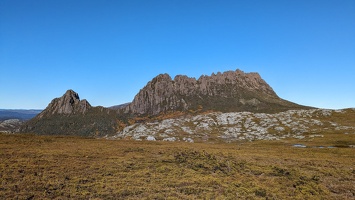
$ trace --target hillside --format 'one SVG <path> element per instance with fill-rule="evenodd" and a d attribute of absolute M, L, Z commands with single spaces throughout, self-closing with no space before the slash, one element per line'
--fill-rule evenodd
<path fill-rule="evenodd" d="M 207 143 L 220 142 L 249 141 L 262 140 L 278 140 L 288 138 L 296 138 L 300 139 L 318 137 L 324 137 L 325 134 L 347 134 L 351 135 L 355 134 L 355 109 L 334 110 L 322 109 L 312 109 L 308 110 L 291 110 L 272 114 L 244 112 L 232 112 L 228 113 L 214 112 L 203 114 L 185 116 L 161 120 L 162 121 L 152 120 L 133 124 L 124 128 L 123 130 L 118 132 L 113 138 L 120 139 L 149 140 L 199 142 L 209 142 Z"/>

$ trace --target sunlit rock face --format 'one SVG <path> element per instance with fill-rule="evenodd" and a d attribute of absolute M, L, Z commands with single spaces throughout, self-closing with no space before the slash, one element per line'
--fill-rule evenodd
<path fill-rule="evenodd" d="M 124 108 L 125 113 L 129 113 L 141 115 L 157 115 L 164 112 L 175 111 L 200 110 L 210 110 L 226 112 L 239 111 L 262 112 L 276 112 L 294 109 L 306 108 L 301 106 L 284 100 L 278 97 L 271 87 L 262 79 L 258 73 L 245 73 L 239 69 L 235 71 L 229 71 L 222 73 L 213 74 L 209 76 L 202 75 L 199 79 L 192 78 L 182 75 L 178 75 L 173 79 L 167 74 L 161 74 L 154 78 L 142 89 L 138 93 L 131 104 Z"/>
<path fill-rule="evenodd" d="M 87 112 L 87 110 L 91 108 L 91 106 L 87 100 L 80 100 L 78 93 L 77 93 L 72 90 L 67 90 L 65 94 L 62 97 L 53 99 L 51 102 L 47 107 L 42 113 L 40 113 L 38 117 L 40 118 L 47 115 L 60 114 L 70 114 L 83 113 Z"/>

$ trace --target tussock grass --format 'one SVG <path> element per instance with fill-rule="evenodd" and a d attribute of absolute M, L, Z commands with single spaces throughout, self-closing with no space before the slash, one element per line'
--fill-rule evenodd
<path fill-rule="evenodd" d="M 299 142 L 309 145 L 314 145 L 326 142 L 330 146 L 339 141 L 348 141 L 353 142 L 353 136 L 342 134 L 330 134 L 326 137 L 301 140 L 262 141 L 228 144 L 212 144 L 173 142 L 140 142 L 128 140 L 109 140 L 74 137 L 24 135 L 10 135 L 0 134 L 0 197 L 6 199 L 234 199 L 238 198 L 245 199 L 351 199 L 355 198 L 355 148 L 296 148 L 291 145 Z"/>

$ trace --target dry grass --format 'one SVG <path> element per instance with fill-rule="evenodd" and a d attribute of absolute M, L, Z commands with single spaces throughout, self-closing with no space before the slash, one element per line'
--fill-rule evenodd
<path fill-rule="evenodd" d="M 140 142 L 125 140 L 118 141 L 72 137 L 24 135 L 10 135 L 0 134 L 0 198 L 5 199 L 234 199 L 238 198 L 245 199 L 355 199 L 355 148 L 296 148 L 291 145 L 295 143 L 303 143 L 307 145 L 328 143 L 324 145 L 336 145 L 331 142 L 342 141 L 354 142 L 354 135 L 336 134 L 310 140 L 260 141 L 244 143 L 224 144 L 194 144 L 178 142 Z"/>

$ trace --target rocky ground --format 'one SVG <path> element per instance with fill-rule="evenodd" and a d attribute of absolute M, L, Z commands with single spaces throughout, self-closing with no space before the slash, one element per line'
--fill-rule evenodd
<path fill-rule="evenodd" d="M 225 113 L 215 112 L 193 116 L 186 116 L 178 118 L 152 122 L 137 123 L 126 127 L 112 138 L 117 139 L 130 138 L 136 140 L 152 140 L 175 141 L 198 142 L 205 142 L 222 141 L 226 142 L 241 141 L 266 140 L 277 140 L 285 138 L 297 138 L 301 139 L 307 137 L 322 137 L 323 132 L 337 132 L 345 134 L 355 134 L 355 126 L 351 125 L 343 124 L 339 116 L 345 117 L 355 112 L 355 109 L 334 110 L 324 109 L 314 109 L 310 110 L 293 110 L 272 114 L 244 112 L 239 112 Z"/>
<path fill-rule="evenodd" d="M 20 127 L 23 122 L 24 121 L 22 121 L 18 119 L 9 119 L 1 121 L 0 122 L 0 132 L 5 133 L 9 133 L 18 132 L 19 127 Z"/>

